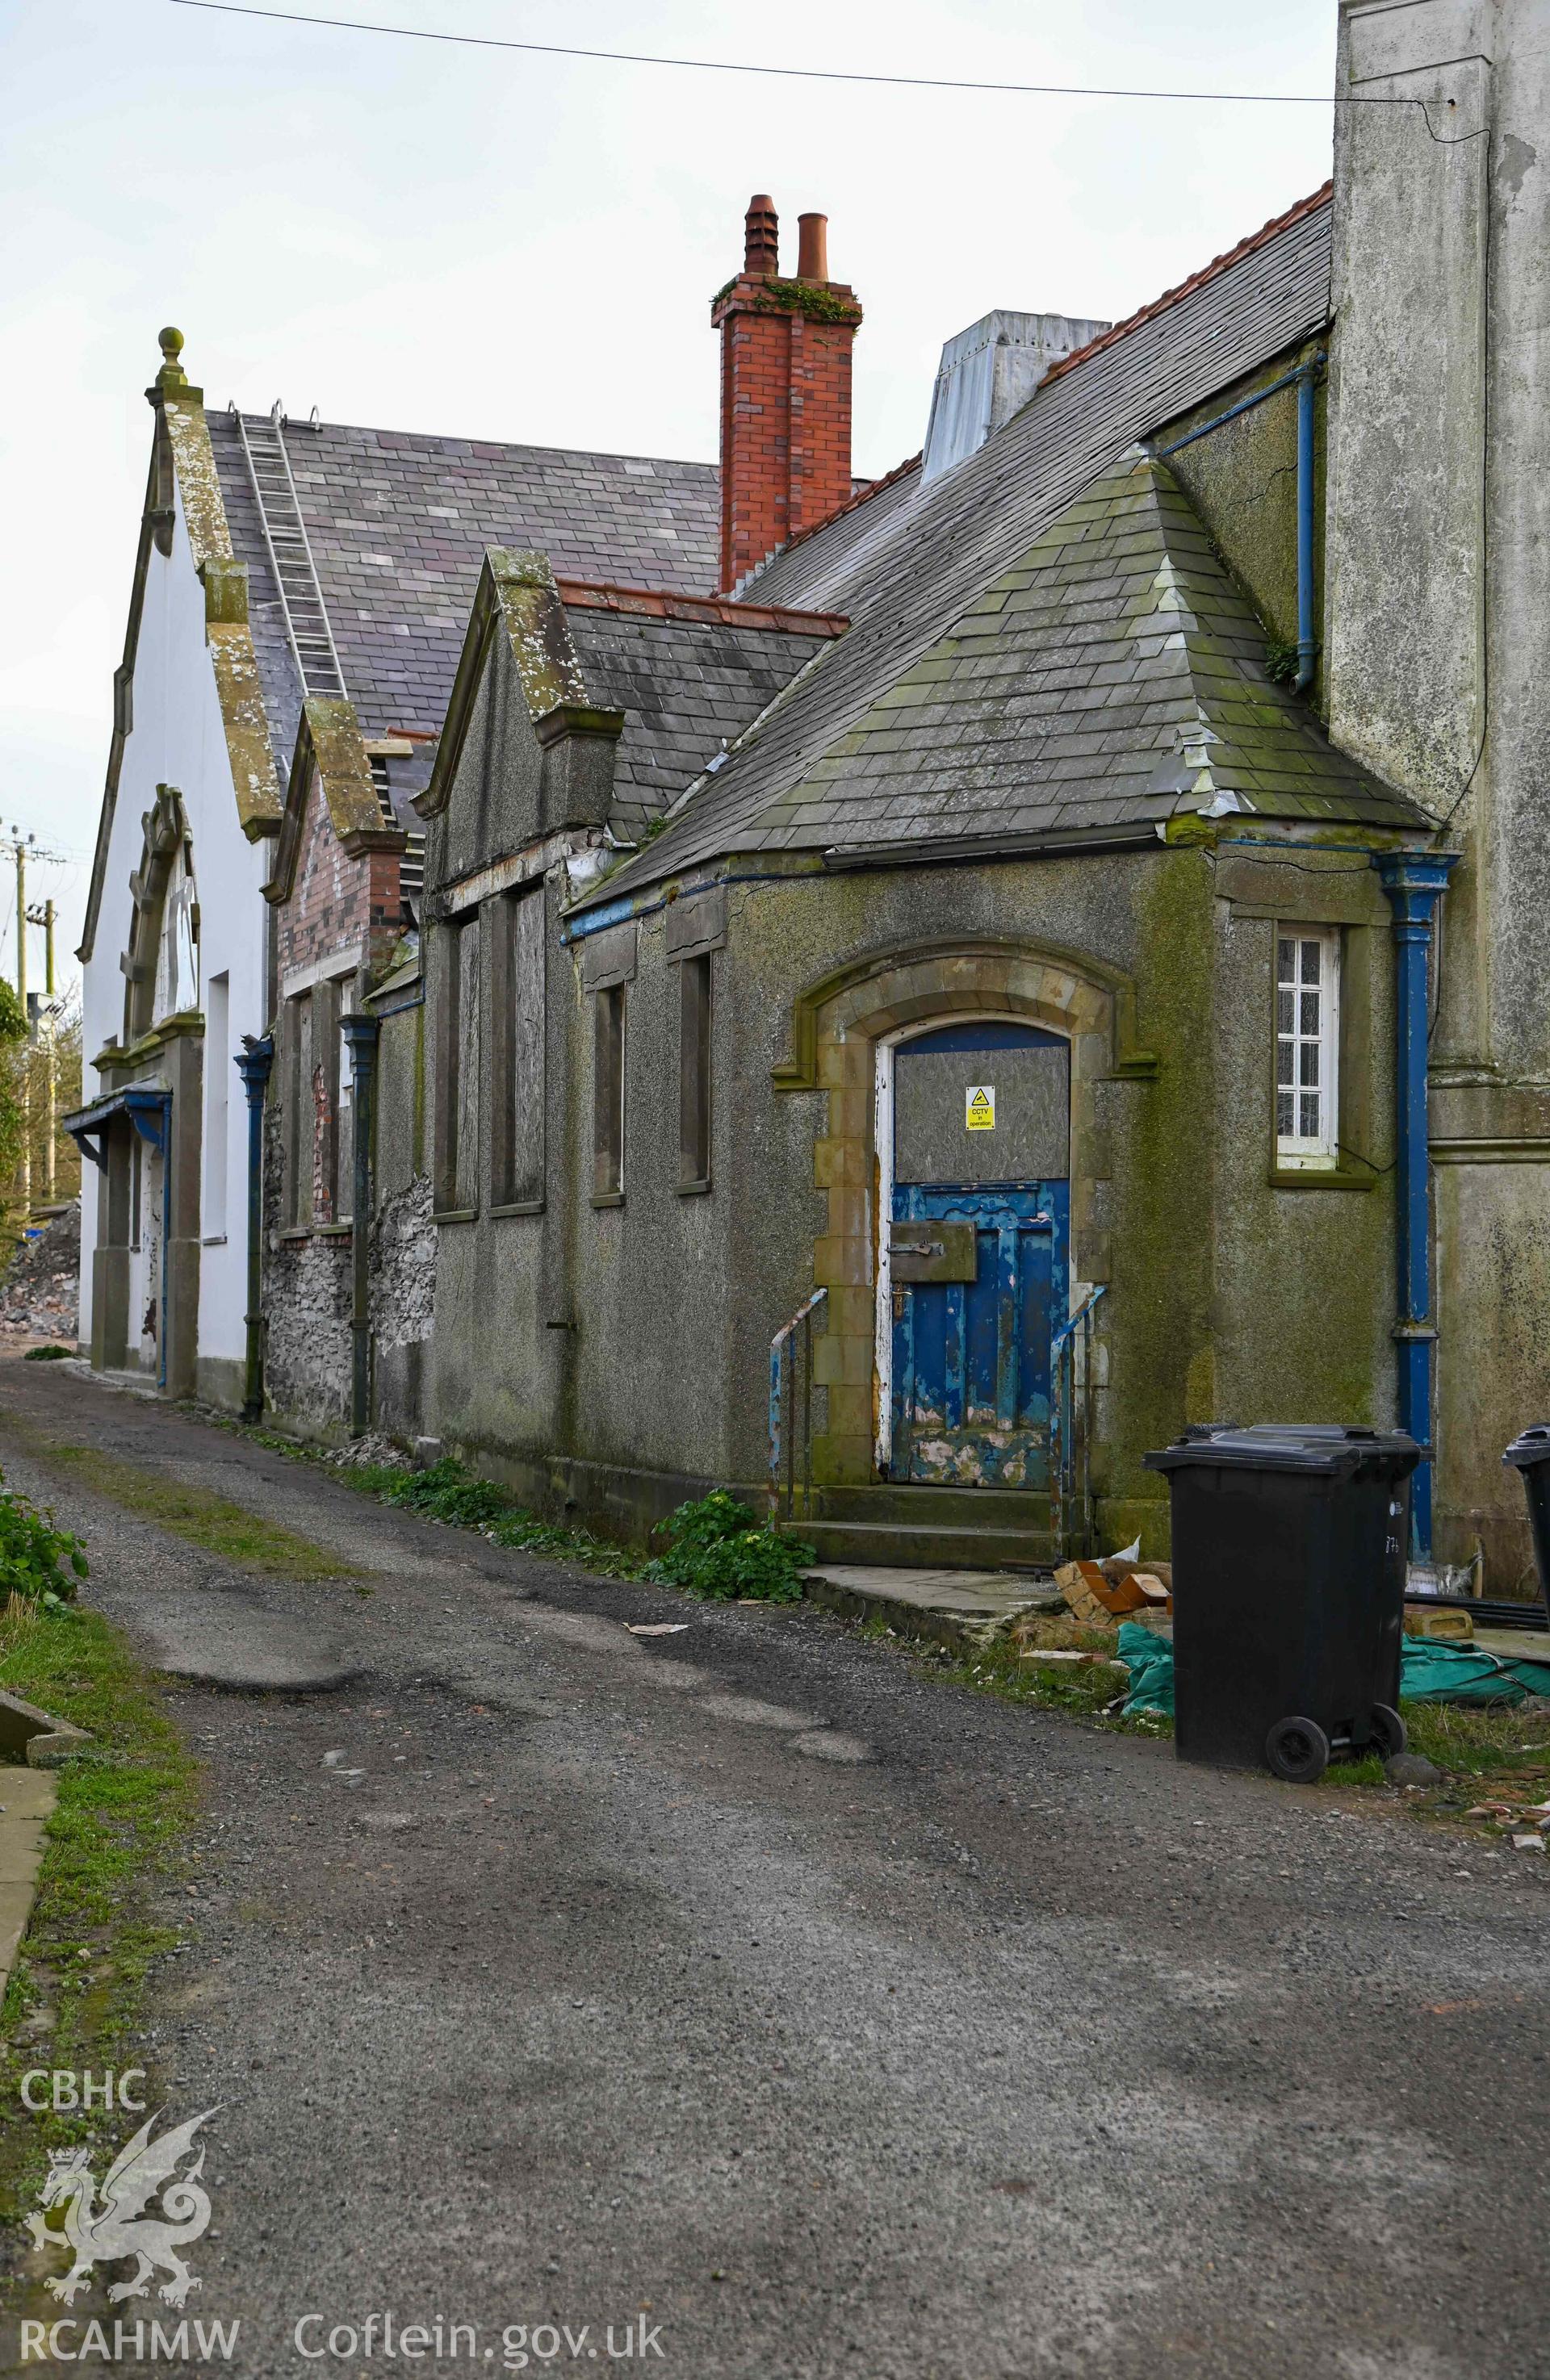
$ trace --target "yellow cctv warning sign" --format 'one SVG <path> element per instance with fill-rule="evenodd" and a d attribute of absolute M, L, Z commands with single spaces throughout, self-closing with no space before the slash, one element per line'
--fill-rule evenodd
<path fill-rule="evenodd" d="M 980 1085 L 966 1087 L 966 1130 L 994 1130 L 995 1122 L 995 1094 L 994 1086 Z"/>

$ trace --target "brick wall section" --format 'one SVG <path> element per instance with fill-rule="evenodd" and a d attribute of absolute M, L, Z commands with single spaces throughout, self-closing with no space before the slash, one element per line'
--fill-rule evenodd
<path fill-rule="evenodd" d="M 344 851 L 334 830 L 315 776 L 307 797 L 295 879 L 289 900 L 280 905 L 276 930 L 280 976 L 360 942 L 372 977 L 379 973 L 401 935 L 401 902 L 398 853 L 372 850 L 352 857 Z"/>
<path fill-rule="evenodd" d="M 799 308 L 775 302 L 763 276 L 744 273 L 715 303 L 712 319 L 722 334 L 721 453 L 722 516 L 720 589 L 726 592 L 790 537 L 812 526 L 851 495 L 851 349 L 861 310 L 845 321 L 813 320 Z M 814 285 L 825 298 L 854 304 L 850 290 L 832 284 Z"/>

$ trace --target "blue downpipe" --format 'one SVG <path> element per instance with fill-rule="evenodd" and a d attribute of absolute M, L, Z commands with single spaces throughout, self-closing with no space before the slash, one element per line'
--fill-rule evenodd
<path fill-rule="evenodd" d="M 1298 692 L 1307 691 L 1314 676 L 1318 648 L 1314 622 L 1314 451 L 1316 362 L 1310 362 L 1300 368 L 1297 379 L 1298 399 L 1296 496 L 1297 502 L 1297 543 L 1298 669 L 1295 683 Z"/>
<path fill-rule="evenodd" d="M 1417 1560 L 1430 1560 L 1433 1531 L 1434 1347 L 1437 1334 L 1433 1320 L 1427 1077 L 1428 1038 L 1428 954 L 1433 937 L 1434 913 L 1458 855 L 1395 851 L 1373 856 L 1391 907 L 1396 949 L 1397 1298 L 1396 1337 L 1399 1424 L 1422 1445 L 1424 1453 L 1412 1481 L 1412 1548 Z"/>
<path fill-rule="evenodd" d="M 275 1052 L 272 1037 L 243 1037 L 243 1047 L 234 1061 L 243 1084 L 248 1102 L 248 1220 L 245 1389 L 242 1418 L 250 1423 L 262 1421 L 264 1407 L 262 1283 L 262 1184 L 264 1098 Z"/>

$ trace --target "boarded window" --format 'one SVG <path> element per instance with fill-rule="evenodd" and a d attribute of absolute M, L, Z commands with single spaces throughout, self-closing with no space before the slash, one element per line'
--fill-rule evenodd
<path fill-rule="evenodd" d="M 492 1195 L 495 1205 L 535 1206 L 543 1202 L 544 1181 L 544 895 L 542 888 L 502 897 L 493 905 L 492 1045 Z"/>
<path fill-rule="evenodd" d="M 433 941 L 435 1029 L 433 1169 L 434 1203 L 439 1212 L 469 1212 L 478 1206 L 479 1110 L 481 1081 L 480 929 L 477 913 L 438 928 Z"/>
<path fill-rule="evenodd" d="M 895 1180 L 911 1184 L 1059 1180 L 1069 1169 L 1069 1050 L 1062 1038 L 1011 1018 L 930 1029 L 898 1045 L 895 1063 Z"/>
<path fill-rule="evenodd" d="M 342 1033 L 342 1019 L 354 1006 L 352 984 L 339 984 L 333 1029 L 335 1075 L 337 1087 L 334 1142 L 334 1211 L 336 1220 L 342 1221 L 353 1220 L 355 1099 L 352 1061 Z"/>
<path fill-rule="evenodd" d="M 310 1090 L 311 1036 L 311 993 L 303 992 L 288 998 L 284 1004 L 282 1054 L 283 1074 L 282 1130 L 283 1212 L 286 1224 L 296 1228 L 311 1220 Z"/>
<path fill-rule="evenodd" d="M 311 1196 L 311 1218 L 315 1224 L 329 1224 L 337 1220 L 339 1093 L 340 1089 L 339 986 L 330 983 L 317 985 L 311 997 L 311 1025 L 309 1090 L 310 1167 Z"/>
<path fill-rule="evenodd" d="M 621 982 L 594 994 L 594 1199 L 611 1202 L 622 1197 L 624 1189 L 625 1078 L 624 1053 L 626 988 Z"/>
<path fill-rule="evenodd" d="M 680 963 L 680 1018 L 679 1060 L 680 1151 L 679 1187 L 686 1190 L 708 1189 L 712 1179 L 712 953 L 706 952 Z"/>
<path fill-rule="evenodd" d="M 1333 1166 L 1337 1157 L 1337 1070 L 1340 936 L 1338 928 L 1280 927 L 1275 940 L 1275 1096 L 1277 1163 L 1288 1168 Z"/>

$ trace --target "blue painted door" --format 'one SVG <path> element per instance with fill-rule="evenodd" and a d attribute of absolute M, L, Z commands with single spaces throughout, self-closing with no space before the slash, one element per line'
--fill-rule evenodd
<path fill-rule="evenodd" d="M 901 1480 L 1041 1488 L 1049 1481 L 1051 1342 L 1068 1310 L 1068 1198 L 1067 1046 L 1056 1037 L 1010 1024 L 956 1026 L 917 1038 L 896 1054 L 894 1224 L 958 1224 L 958 1235 L 944 1234 L 965 1278 L 893 1282 L 892 1476 Z M 1008 1179 L 995 1179 L 995 1167 L 1010 1159 L 1040 1166 Z M 941 1178 L 955 1160 L 968 1179 Z M 898 1241 L 927 1239 L 918 1229 Z"/>

